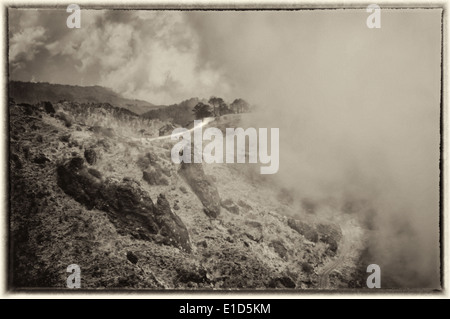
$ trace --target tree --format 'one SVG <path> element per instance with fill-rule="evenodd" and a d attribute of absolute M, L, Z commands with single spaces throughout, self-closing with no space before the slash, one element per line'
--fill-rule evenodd
<path fill-rule="evenodd" d="M 232 113 L 234 112 L 232 111 L 227 103 L 224 102 L 219 105 L 219 114 L 220 116 Z"/>
<path fill-rule="evenodd" d="M 196 119 L 202 119 L 206 117 L 211 117 L 212 115 L 211 108 L 210 110 L 210 105 L 200 102 L 196 104 L 193 110 Z"/>
<path fill-rule="evenodd" d="M 232 111 L 235 113 L 242 113 L 249 112 L 250 108 L 250 104 L 246 101 L 240 98 L 238 98 L 233 101 L 230 106 L 231 106 Z"/>
<path fill-rule="evenodd" d="M 219 108 L 220 106 L 221 105 L 226 104 L 222 98 L 213 96 L 209 99 L 208 103 L 212 105 L 213 107 L 213 115 L 216 116 L 217 116 L 216 107 Z"/>

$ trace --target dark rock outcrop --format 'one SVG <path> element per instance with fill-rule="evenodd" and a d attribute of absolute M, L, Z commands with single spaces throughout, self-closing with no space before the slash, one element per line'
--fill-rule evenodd
<path fill-rule="evenodd" d="M 66 163 L 58 166 L 57 170 L 58 176 L 58 184 L 63 190 L 67 194 L 90 209 L 95 208 L 107 212 L 110 220 L 116 227 L 118 232 L 123 235 L 130 235 L 136 239 L 151 240 L 164 244 L 174 246 L 189 252 L 191 251 L 191 246 L 188 231 L 179 217 L 170 209 L 170 205 L 164 195 L 160 194 L 155 206 L 149 196 L 136 181 L 130 180 L 118 182 L 110 179 L 102 180 L 84 165 L 84 160 L 80 157 L 74 157 Z"/>
<path fill-rule="evenodd" d="M 96 163 L 97 159 L 97 154 L 95 150 L 91 148 L 90 149 L 86 149 L 84 153 L 84 156 L 86 160 L 90 165 L 94 165 Z"/>
<path fill-rule="evenodd" d="M 201 163 L 185 163 L 183 162 L 180 169 L 180 173 L 185 179 L 190 186 L 192 190 L 197 196 L 202 203 L 204 207 L 204 211 L 206 215 L 212 218 L 216 218 L 220 213 L 220 207 L 221 199 L 217 189 L 213 182 L 205 174 Z"/>
<path fill-rule="evenodd" d="M 60 111 L 55 114 L 55 117 L 60 119 L 60 120 L 64 122 L 65 126 L 69 128 L 71 127 L 74 121 L 72 117 L 66 113 L 61 111 Z"/>
<path fill-rule="evenodd" d="M 127 258 L 131 263 L 136 264 L 138 262 L 138 258 L 133 252 L 129 251 L 127 253 Z"/>
<path fill-rule="evenodd" d="M 169 183 L 167 179 L 163 176 L 162 176 L 161 172 L 155 169 L 150 169 L 143 172 L 143 179 L 148 183 L 151 185 L 169 185 Z"/>
<path fill-rule="evenodd" d="M 272 288 L 295 288 L 296 286 L 295 282 L 289 277 L 288 276 L 285 276 L 281 277 L 272 279 L 269 283 L 269 287 Z"/>
<path fill-rule="evenodd" d="M 288 251 L 281 240 L 275 240 L 271 242 L 270 245 L 279 256 L 285 260 L 289 259 L 288 258 Z"/>
<path fill-rule="evenodd" d="M 51 102 L 45 101 L 47 102 L 43 102 L 43 106 L 46 113 L 47 112 L 49 114 L 55 114 L 55 110 Z"/>
<path fill-rule="evenodd" d="M 237 204 L 241 207 L 247 212 L 253 210 L 253 208 L 248 204 L 242 200 L 240 199 Z"/>
<path fill-rule="evenodd" d="M 331 252 L 336 253 L 338 248 L 338 244 L 342 237 L 342 232 L 339 226 L 330 224 L 318 224 L 317 226 L 317 230 L 319 234 L 320 238 L 319 240 L 324 243 L 328 244 L 329 248 Z"/>
<path fill-rule="evenodd" d="M 47 162 L 50 162 L 50 158 L 49 160 L 44 154 L 40 154 L 34 158 L 33 161 L 34 163 L 43 165 L 44 164 Z"/>
<path fill-rule="evenodd" d="M 187 194 L 188 192 L 186 188 L 184 186 L 180 186 L 179 188 L 180 190 L 183 194 Z"/>
<path fill-rule="evenodd" d="M 165 125 L 159 129 L 159 136 L 163 136 L 170 135 L 175 128 L 176 130 L 176 126 L 172 124 L 167 124 Z"/>
<path fill-rule="evenodd" d="M 319 238 L 317 231 L 314 228 L 307 224 L 298 220 L 296 220 L 292 218 L 288 219 L 288 226 L 290 227 L 302 235 L 308 240 L 312 242 L 317 243 Z"/>
<path fill-rule="evenodd" d="M 237 215 L 239 214 L 239 206 L 237 206 L 231 199 L 227 199 L 222 201 L 221 202 L 221 206 L 231 213 Z"/>

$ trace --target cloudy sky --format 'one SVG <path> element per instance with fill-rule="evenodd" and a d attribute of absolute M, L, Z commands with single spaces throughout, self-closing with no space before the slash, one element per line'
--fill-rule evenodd
<path fill-rule="evenodd" d="M 297 196 L 318 199 L 329 196 L 342 199 L 361 198 L 369 201 L 377 213 L 375 219 L 381 234 L 374 242 L 373 251 L 378 257 L 377 263 L 397 277 L 402 286 L 437 286 L 439 276 L 439 143 L 441 10 L 381 10 L 381 29 L 368 29 L 366 23 L 368 13 L 364 10 L 344 10 L 213 12 L 81 10 L 81 29 L 66 28 L 67 13 L 63 10 L 25 10 L 9 9 L 9 72 L 11 79 L 82 85 L 103 85 L 131 98 L 143 99 L 156 104 L 171 104 L 193 97 L 222 96 L 228 101 L 241 97 L 261 106 L 264 111 L 259 119 L 261 127 L 280 127 L 280 170 L 277 177 L 284 185 L 295 190 Z"/>

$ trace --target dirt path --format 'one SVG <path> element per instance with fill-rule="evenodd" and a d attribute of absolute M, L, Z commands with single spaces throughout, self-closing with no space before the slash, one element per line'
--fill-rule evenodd
<path fill-rule="evenodd" d="M 350 251 L 350 230 L 349 225 L 342 225 L 342 240 L 338 249 L 337 255 L 336 259 L 330 262 L 323 267 L 319 275 L 319 280 L 318 289 L 326 289 L 330 288 L 329 285 L 329 276 L 331 272 L 339 267 L 344 261 Z"/>
<path fill-rule="evenodd" d="M 190 133 L 194 132 L 195 129 L 201 128 L 212 122 L 216 120 L 213 118 L 205 118 L 201 124 L 193 127 L 187 131 L 175 134 L 167 135 L 151 138 L 143 138 L 145 137 L 139 138 L 130 138 L 134 141 L 140 141 L 151 142 L 156 140 L 171 139 L 173 135 L 173 137 L 180 136 L 188 132 Z"/>

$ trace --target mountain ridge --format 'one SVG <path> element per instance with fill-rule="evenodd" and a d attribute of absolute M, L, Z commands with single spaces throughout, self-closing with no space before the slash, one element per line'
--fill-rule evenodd
<path fill-rule="evenodd" d="M 94 86 L 85 86 L 58 84 L 43 82 L 29 82 L 15 81 L 11 80 L 8 87 L 9 97 L 13 98 L 18 103 L 23 103 L 34 104 L 43 101 L 48 101 L 54 103 L 64 100 L 82 103 L 88 102 L 105 103 L 109 103 L 114 106 L 127 109 L 139 115 L 143 114 L 153 109 L 164 107 L 162 106 L 153 104 L 147 101 L 125 98 L 111 89 L 96 85 Z"/>

